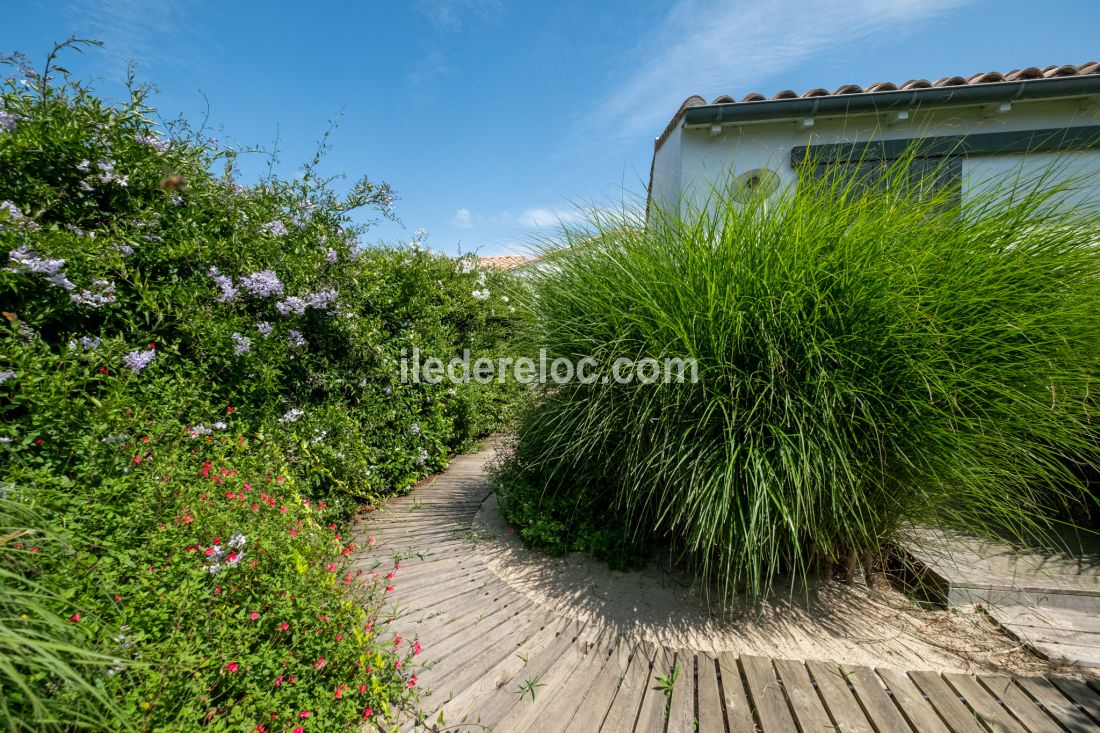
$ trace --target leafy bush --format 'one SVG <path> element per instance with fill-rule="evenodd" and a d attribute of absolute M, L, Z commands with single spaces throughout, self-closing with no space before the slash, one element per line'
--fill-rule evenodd
<path fill-rule="evenodd" d="M 629 556 L 662 541 L 687 557 L 724 597 L 760 598 L 777 574 L 799 576 L 881 551 L 907 521 L 959 525 L 976 532 L 1038 533 L 1059 506 L 1076 498 L 1078 466 L 1097 463 L 1096 381 L 1100 341 L 1100 218 L 1096 209 L 1072 211 L 1054 205 L 1059 187 L 1038 187 L 1013 199 L 977 198 L 960 214 L 956 190 L 918 196 L 894 183 L 871 191 L 843 176 L 807 177 L 792 191 L 745 205 L 719 190 L 702 210 L 674 217 L 655 213 L 645 230 L 630 225 L 636 215 L 594 217 L 589 230 L 571 233 L 569 247 L 545 252 L 548 265 L 528 277 L 530 296 L 518 300 L 548 358 L 594 356 L 605 370 L 617 358 L 695 358 L 698 383 L 572 382 L 544 390 L 522 420 L 515 449 L 497 476 L 503 511 L 524 537 L 560 551 L 604 543 L 604 550 Z M 900 169 L 888 180 L 910 180 Z"/>
<path fill-rule="evenodd" d="M 402 384 L 398 362 L 406 349 L 447 360 L 466 346 L 489 354 L 504 348 L 513 328 L 506 304 L 472 295 L 475 290 L 499 290 L 505 275 L 430 252 L 419 235 L 410 246 L 362 248 L 350 213 L 365 207 L 389 217 L 394 197 L 388 187 L 363 178 L 340 197 L 318 172 L 320 153 L 293 182 L 270 177 L 249 188 L 234 181 L 239 153 L 177 120 L 166 137 L 154 129 L 145 89 L 133 85 L 128 102 L 109 106 L 81 84 L 24 69 L 0 94 L 0 245 L 9 262 L 0 273 L 0 549 L 6 565 L 0 586 L 0 709 L 8 729 L 346 730 L 365 718 L 380 723 L 414 701 L 416 680 L 409 666 L 420 644 L 391 638 L 378 612 L 397 558 L 376 558 L 341 535 L 353 509 L 404 489 L 505 420 L 516 393 L 507 385 Z"/>

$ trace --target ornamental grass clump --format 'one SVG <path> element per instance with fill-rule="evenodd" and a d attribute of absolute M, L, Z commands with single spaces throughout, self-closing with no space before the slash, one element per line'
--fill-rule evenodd
<path fill-rule="evenodd" d="M 803 176 L 794 189 L 744 204 L 729 190 L 715 191 L 702 207 L 678 215 L 653 211 L 643 228 L 635 215 L 596 214 L 585 231 L 568 233 L 568 248 L 546 248 L 545 266 L 527 276 L 529 291 L 520 306 L 547 358 L 592 356 L 606 367 L 618 357 L 696 360 L 698 382 L 619 383 L 603 372 L 591 383 L 572 382 L 541 391 L 520 426 L 516 446 L 496 476 L 505 514 L 527 540 L 554 550 L 584 549 L 630 561 L 662 542 L 687 558 L 723 599 L 763 597 L 777 577 L 801 580 L 881 553 L 907 523 L 927 523 L 1019 538 L 1041 532 L 1066 504 L 1088 500 L 1075 477 L 1097 461 L 1096 382 L 1100 340 L 1100 212 L 1057 205 L 1067 192 L 1048 176 L 1030 186 L 1018 181 L 1013 197 L 969 196 L 962 205 L 959 191 L 915 188 L 903 160 L 874 188 L 843 175 Z"/>

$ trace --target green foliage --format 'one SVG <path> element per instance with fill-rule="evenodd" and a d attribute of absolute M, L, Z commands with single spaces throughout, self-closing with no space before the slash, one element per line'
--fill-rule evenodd
<path fill-rule="evenodd" d="M 587 231 L 570 233 L 570 247 L 545 252 L 547 266 L 528 276 L 529 296 L 516 298 L 537 344 L 546 347 L 549 359 L 595 357 L 605 370 L 617 358 L 693 358 L 698 363 L 698 383 L 574 382 L 543 390 L 521 422 L 517 445 L 497 475 L 503 510 L 525 539 L 558 551 L 591 541 L 599 527 L 629 552 L 664 542 L 689 559 L 723 598 L 761 598 L 777 575 L 806 575 L 886 548 L 906 522 L 927 522 L 1017 538 L 1042 532 L 1060 508 L 1082 496 L 1079 477 L 1097 465 L 1096 379 L 1100 346 L 1100 211 L 1055 205 L 1062 190 L 1047 177 L 1010 198 L 972 197 L 960 213 L 957 191 L 923 192 L 901 163 L 872 188 L 843 175 L 802 178 L 796 191 L 745 204 L 718 190 L 702 209 L 675 216 L 654 212 L 644 230 L 632 225 L 637 215 L 597 215 Z"/>
<path fill-rule="evenodd" d="M 341 197 L 318 172 L 320 153 L 293 182 L 270 177 L 250 188 L 233 181 L 239 154 L 178 120 L 164 137 L 154 131 L 145 89 L 134 86 L 126 103 L 109 106 L 83 86 L 22 70 L 30 84 L 8 81 L 0 98 L 0 248 L 8 262 L 0 274 L 0 480 L 0 725 L 11 730 L 332 730 L 349 730 L 365 718 L 380 724 L 415 702 L 414 641 L 394 639 L 380 613 L 394 562 L 340 536 L 354 509 L 406 488 L 507 419 L 515 388 L 499 385 L 401 384 L 399 362 L 405 349 L 448 360 L 465 347 L 490 355 L 504 349 L 513 327 L 504 302 L 471 297 L 474 289 L 500 289 L 505 274 L 479 271 L 473 259 L 451 260 L 422 246 L 362 248 L 350 213 L 362 206 L 389 217 L 394 196 L 387 186 L 363 178 Z"/>

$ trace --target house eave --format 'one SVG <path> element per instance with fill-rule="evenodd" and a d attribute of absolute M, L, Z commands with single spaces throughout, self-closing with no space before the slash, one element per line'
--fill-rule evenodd
<path fill-rule="evenodd" d="M 979 105 L 1000 102 L 1088 96 L 1100 94 L 1100 73 L 1082 76 L 1052 78 L 875 92 L 689 106 L 682 107 L 668 128 L 674 128 L 680 120 L 685 128 L 708 127 L 718 125 L 775 122 L 808 118 L 885 113 L 905 110 L 938 108 L 959 105 Z M 668 138 L 667 134 L 657 141 L 656 150 Z"/>

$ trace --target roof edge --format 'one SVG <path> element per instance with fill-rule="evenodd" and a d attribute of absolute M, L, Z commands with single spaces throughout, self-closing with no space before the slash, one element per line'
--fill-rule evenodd
<path fill-rule="evenodd" d="M 941 107 L 956 104 L 977 104 L 1006 101 L 1100 94 L 1100 73 L 1090 73 L 1085 75 L 992 82 L 977 84 L 876 91 L 820 96 L 784 98 L 733 103 L 725 101 L 708 105 L 702 97 L 694 95 L 684 102 L 655 143 L 654 153 L 660 149 L 681 120 L 690 125 L 705 125 L 785 119 L 824 114 L 834 115 L 881 112 L 923 106 Z"/>

